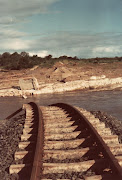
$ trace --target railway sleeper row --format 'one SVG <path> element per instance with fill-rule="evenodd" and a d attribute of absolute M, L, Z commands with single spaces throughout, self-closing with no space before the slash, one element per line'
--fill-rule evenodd
<path fill-rule="evenodd" d="M 111 179 L 116 180 L 118 176 L 113 170 L 109 161 L 105 155 L 103 150 L 98 144 L 94 136 L 91 135 L 88 128 L 84 124 L 77 114 L 72 111 L 68 111 L 67 109 L 56 106 L 50 106 L 46 107 L 42 105 L 40 108 L 42 112 L 43 116 L 44 126 L 44 142 L 43 151 L 42 168 L 40 171 L 40 179 L 73 179 L 98 180 L 102 179 L 106 180 Z M 116 158 L 118 165 L 122 167 L 122 144 L 120 144 L 118 140 L 118 136 L 112 134 L 110 129 L 105 127 L 105 124 L 99 121 L 99 119 L 94 117 L 91 113 L 79 107 L 75 107 L 77 111 L 81 113 L 83 117 L 87 118 L 90 123 L 97 131 L 109 148 L 112 153 Z M 23 135 L 21 137 L 21 142 L 19 143 L 19 147 L 20 151 L 15 152 L 15 161 L 25 159 L 26 155 L 32 154 L 31 147 L 35 146 L 36 134 L 36 129 L 34 129 L 34 113 L 31 106 L 25 105 L 26 111 L 26 116 L 25 123 L 23 131 Z M 24 167 L 26 170 L 31 167 L 31 162 L 22 161 L 26 163 L 21 164 L 11 165 L 9 169 L 11 174 L 14 173 L 19 173 Z"/>
<path fill-rule="evenodd" d="M 23 131 L 23 135 L 22 133 L 20 141 L 18 145 L 18 150 L 17 150 L 14 155 L 15 163 L 16 164 L 12 164 L 9 169 L 10 174 L 15 174 L 13 173 L 19 174 L 19 179 L 26 180 L 26 179 L 30 179 L 31 174 L 32 170 L 33 163 L 35 151 L 37 137 L 38 131 L 38 119 L 37 119 L 35 114 L 34 109 L 31 104 L 24 104 L 23 107 L 24 110 L 25 108 L 25 112 L 26 116 Z"/>

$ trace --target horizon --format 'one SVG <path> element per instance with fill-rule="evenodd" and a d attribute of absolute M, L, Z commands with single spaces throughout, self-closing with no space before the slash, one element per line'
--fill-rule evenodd
<path fill-rule="evenodd" d="M 64 55 L 73 57 L 76 56 L 79 58 L 92 58 L 117 57 L 115 56 L 122 57 L 122 20 L 121 22 L 122 12 L 121 8 L 122 6 L 122 1 L 120 0 L 78 0 L 75 1 L 71 0 L 37 0 L 28 2 L 27 0 L 23 0 L 17 3 L 16 0 L 0 0 L 0 39 L 1 37 L 0 54 L 7 52 L 13 53 L 17 52 L 19 53 L 23 51 L 28 52 L 30 56 L 37 55 L 40 57 L 44 57 L 50 54 L 54 57 L 59 57 Z"/>
<path fill-rule="evenodd" d="M 77 56 L 71 56 L 63 55 L 55 57 L 54 58 L 53 55 L 49 54 L 45 56 L 39 56 L 36 54 L 32 54 L 24 51 L 20 52 L 15 52 L 17 51 L 11 53 L 9 52 L 3 52 L 1 55 L 0 53 L 0 58 L 1 58 L 3 54 L 4 56 L 4 53 L 6 53 L 10 55 L 11 56 L 12 55 L 15 53 L 16 53 L 21 56 L 26 57 L 26 55 L 24 56 L 20 54 L 22 53 L 26 53 L 27 55 L 27 56 L 31 57 L 36 56 L 40 58 L 45 58 L 49 56 L 52 56 L 51 58 L 52 59 L 58 59 L 62 57 L 64 57 L 64 59 L 66 58 L 70 58 L 74 59 L 72 58 L 76 59 L 75 58 L 79 60 L 86 59 L 86 60 L 89 59 L 98 59 L 109 58 L 113 58 L 111 59 L 116 58 L 122 58 L 122 56 L 116 56 L 106 57 L 108 56 L 104 57 L 88 57 L 90 58 L 82 57 L 78 58 Z M 7 57 L 5 58 L 8 58 L 10 56 Z"/>

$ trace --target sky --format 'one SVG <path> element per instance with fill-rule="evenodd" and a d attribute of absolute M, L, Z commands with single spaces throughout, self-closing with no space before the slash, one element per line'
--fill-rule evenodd
<path fill-rule="evenodd" d="M 32 55 L 36 54 L 42 57 L 46 56 L 50 54 L 54 57 L 57 57 L 65 55 L 74 57 L 75 56 L 82 58 L 103 57 L 107 57 L 122 56 L 122 0 L 20 0 L 0 0 L 0 53 L 9 52 L 11 53 L 16 52 L 21 53 L 19 52 L 25 51 Z"/>

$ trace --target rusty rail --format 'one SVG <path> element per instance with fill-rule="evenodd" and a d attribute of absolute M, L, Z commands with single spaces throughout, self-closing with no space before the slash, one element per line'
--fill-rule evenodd
<path fill-rule="evenodd" d="M 20 109 L 19 109 L 4 119 L 9 120 L 10 119 L 17 114 L 23 110 L 21 107 Z"/>
<path fill-rule="evenodd" d="M 87 125 L 88 128 L 91 133 L 96 140 L 98 145 L 101 146 L 102 150 L 103 149 L 104 156 L 108 159 L 110 164 L 113 171 L 114 173 L 115 171 L 116 177 L 119 180 L 121 180 L 122 178 L 122 169 L 117 160 L 110 150 L 109 148 L 105 143 L 101 137 L 96 130 L 91 124 L 88 120 L 82 113 L 72 106 L 68 104 L 62 103 L 57 103 L 55 104 L 50 105 L 52 106 L 56 106 L 68 111 L 68 112 L 72 112 L 76 113 L 79 117 L 79 119 L 82 119 L 82 122 Z"/>
<path fill-rule="evenodd" d="M 84 125 L 82 126 L 87 128 L 86 129 L 90 132 L 90 136 L 92 136 L 94 140 L 93 143 L 95 142 L 102 153 L 109 164 L 111 170 L 114 175 L 116 175 L 116 179 L 119 180 L 121 180 L 122 178 L 122 169 L 114 155 L 112 153 L 107 145 L 97 131 L 86 117 L 77 109 L 70 105 L 62 103 L 56 103 L 49 106 L 55 106 L 60 108 L 63 110 L 67 111 L 68 115 L 76 120 L 76 124 L 78 123 L 80 129 L 80 125 Z M 43 107 L 41 112 L 41 110 L 38 106 L 38 105 L 33 102 L 30 102 L 29 105 L 31 105 L 33 110 L 34 123 L 36 120 L 36 124 L 35 128 L 37 128 L 38 135 L 37 133 L 36 135 L 36 139 L 34 143 L 35 147 L 34 145 L 33 155 L 34 153 L 34 159 L 30 167 L 32 167 L 31 175 L 30 173 L 29 175 L 29 179 L 32 180 L 37 180 L 41 179 L 41 176 L 43 176 L 43 168 L 42 170 L 43 164 L 43 158 L 44 134 L 44 130 L 43 113 L 42 115 L 43 109 Z M 17 112 L 13 113 L 14 114 Z"/>
<path fill-rule="evenodd" d="M 33 164 L 32 171 L 31 175 L 30 180 L 36 180 L 40 179 L 40 176 L 42 168 L 42 163 L 41 159 L 42 161 L 43 150 L 44 136 L 44 132 L 43 134 L 44 130 L 43 121 L 42 113 L 41 111 L 35 103 L 31 102 L 32 103 L 28 103 L 34 108 L 35 114 L 36 112 L 36 116 L 38 123 L 38 132 L 36 145 L 35 152 L 34 160 Z"/>

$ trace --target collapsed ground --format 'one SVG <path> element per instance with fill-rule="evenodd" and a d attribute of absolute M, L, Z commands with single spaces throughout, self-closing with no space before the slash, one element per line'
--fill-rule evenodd
<path fill-rule="evenodd" d="M 93 76 L 101 76 L 105 75 L 107 79 L 108 78 L 113 78 L 122 77 L 122 62 L 102 63 L 81 63 L 80 61 L 78 62 L 59 61 L 51 67 L 47 67 L 35 66 L 32 68 L 25 69 L 21 70 L 5 70 L 1 69 L 0 72 L 0 89 L 9 88 L 18 88 L 19 84 L 18 83 L 20 78 L 24 79 L 28 79 L 33 77 L 37 78 L 38 81 L 40 85 L 47 83 L 64 82 L 79 80 L 87 80 L 91 78 Z"/>

